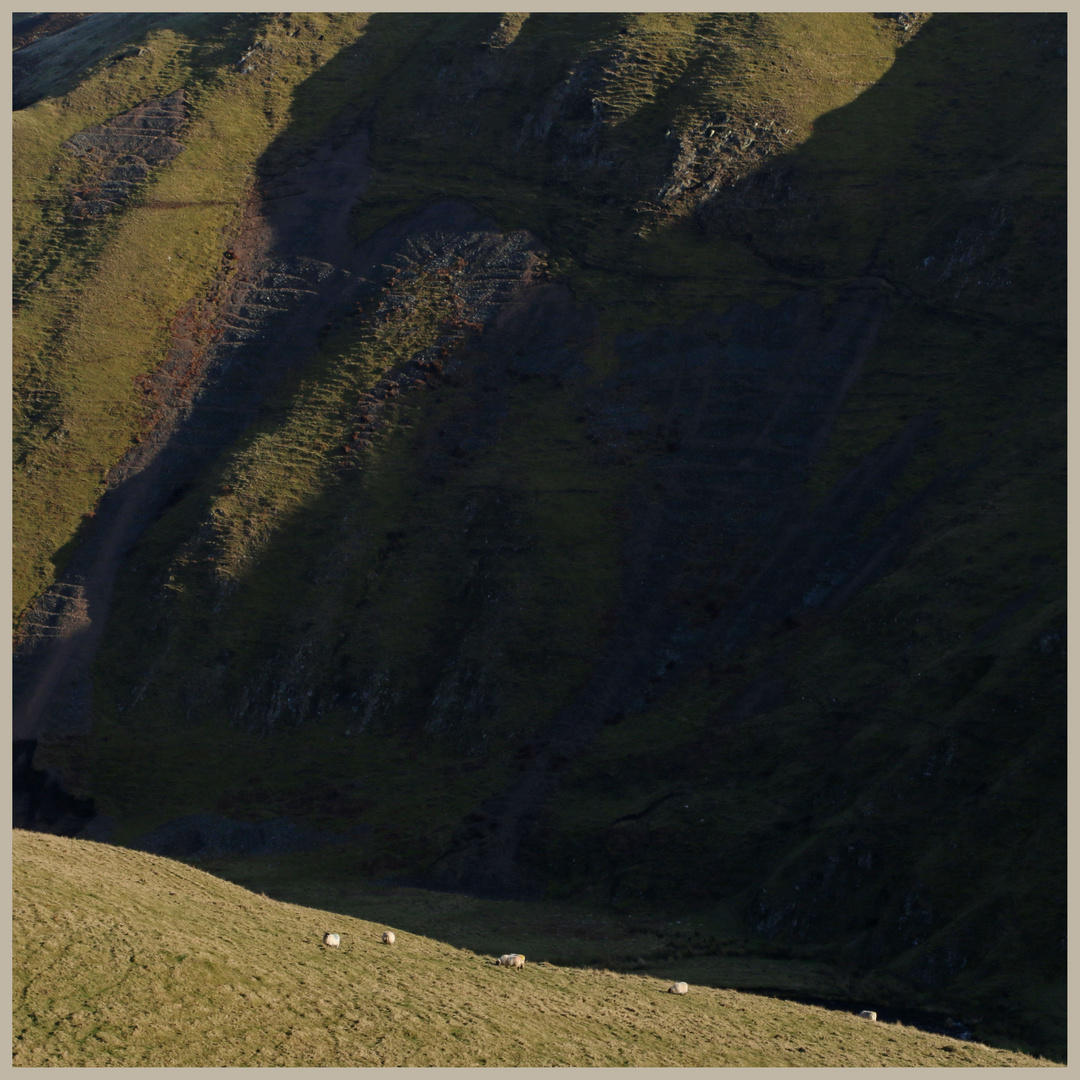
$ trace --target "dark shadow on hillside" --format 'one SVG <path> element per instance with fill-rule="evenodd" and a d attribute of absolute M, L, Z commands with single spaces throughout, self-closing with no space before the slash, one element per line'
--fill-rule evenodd
<path fill-rule="evenodd" d="M 927 509 L 961 493 L 988 463 L 993 443 L 944 469 L 867 536 L 865 526 L 915 452 L 935 439 L 933 408 L 915 417 L 843 479 L 815 512 L 802 480 L 825 444 L 840 402 L 859 373 L 854 365 L 829 409 L 816 409 L 818 428 L 798 462 L 777 464 L 800 430 L 764 418 L 755 432 L 746 376 L 732 382 L 739 358 L 752 370 L 772 368 L 777 403 L 810 389 L 842 351 L 809 346 L 810 334 L 795 335 L 806 350 L 786 387 L 775 381 L 782 365 L 768 358 L 767 332 L 738 327 L 739 349 L 716 345 L 727 329 L 721 322 L 660 330 L 619 344 L 626 381 L 637 385 L 624 404 L 646 410 L 667 397 L 647 389 L 648 364 L 685 378 L 691 364 L 700 366 L 705 384 L 688 383 L 670 467 L 650 466 L 640 502 L 625 529 L 628 573 L 620 599 L 620 621 L 590 686 L 531 740 L 521 773 L 462 823 L 447 854 L 413 883 L 492 896 L 536 896 L 565 865 L 543 859 L 544 810 L 560 787 L 560 774 L 603 726 L 691 684 L 702 662 L 724 667 L 740 651 L 759 644 L 768 656 L 730 701 L 741 723 L 786 704 L 785 657 L 800 628 L 828 622 L 868 585 L 901 566 L 924 528 Z M 727 228 L 760 256 L 807 281 L 852 282 L 837 306 L 818 316 L 834 328 L 850 317 L 871 339 L 886 296 L 897 318 L 915 318 L 922 305 L 975 325 L 1001 321 L 1032 335 L 1061 332 L 1063 261 L 1031 259 L 1025 270 L 1006 240 L 1008 218 L 1016 235 L 1062 229 L 1064 202 L 1052 196 L 1017 197 L 1064 180 L 1040 155 L 1060 153 L 1063 70 L 1057 44 L 1064 20 L 1037 16 L 942 17 L 899 54 L 895 66 L 873 89 L 821 121 L 813 139 L 701 208 L 705 226 Z M 698 594 L 714 611 L 696 635 L 670 604 L 671 598 Z M 719 490 L 698 475 L 702 465 L 719 465 L 726 454 L 730 490 L 710 507 L 699 492 Z M 973 201 L 966 178 L 1003 165 L 1013 172 Z M 880 956 L 899 895 L 894 892 L 868 929 Z M 950 978 L 934 971 L 948 951 L 943 945 L 924 965 L 936 988 Z M 787 843 L 811 842 L 821 823 L 807 818 Z M 758 472 L 753 485 L 731 480 L 742 456 Z M 701 888 L 700 873 L 683 872 L 676 890 Z M 770 489 L 769 455 L 790 485 Z M 1054 1023 L 1026 1030 L 1029 1039 L 1056 1038 Z M 772 495 L 771 512 L 754 516 L 755 498 Z M 935 372 L 927 372 L 927 401 L 939 398 Z M 985 948 L 1000 934 L 991 919 L 982 929 Z M 773 330 L 786 323 L 786 303 L 773 311 Z M 735 549 L 733 567 L 708 554 Z M 1049 105 L 1042 98 L 1044 78 L 1058 91 Z M 779 918 L 775 902 L 751 918 Z M 712 395 L 708 375 L 730 393 Z M 1004 71 L 1026 89 L 1014 95 Z M 942 88 L 958 96 L 941 109 Z M 635 595 L 631 579 L 650 582 Z M 962 697 L 971 687 L 960 679 L 955 689 Z M 626 862 L 647 857 L 633 848 Z M 964 400 L 943 407 L 964 410 Z"/>
<path fill-rule="evenodd" d="M 1039 16 L 936 16 L 876 87 L 821 122 L 811 140 L 701 208 L 701 224 L 740 236 L 761 258 L 805 280 L 806 291 L 767 311 L 754 303 L 617 339 L 620 369 L 585 400 L 574 400 L 596 441 L 654 437 L 643 481 L 626 501 L 624 577 L 608 643 L 585 687 L 542 731 L 527 733 L 506 789 L 468 815 L 448 852 L 419 881 L 489 896 L 537 895 L 560 865 L 542 850 L 544 818 L 568 770 L 597 733 L 698 680 L 703 665 L 758 645 L 765 657 L 743 682 L 727 676 L 729 719 L 750 720 L 785 703 L 784 667 L 801 625 L 827 622 L 863 589 L 903 562 L 923 524 L 926 504 L 959 492 L 983 459 L 964 458 L 868 529 L 913 455 L 934 439 L 941 411 L 963 406 L 941 393 L 865 456 L 816 508 L 805 485 L 886 318 L 917 319 L 923 303 L 964 318 L 1039 329 L 1056 319 L 1056 256 L 1018 271 L 1006 295 L 997 276 L 1011 266 L 996 212 L 1007 201 L 1014 234 L 1030 232 L 1033 249 L 1064 213 L 1053 199 L 1014 201 L 1027 187 L 1021 152 L 1032 130 L 1042 71 L 1059 65 L 1052 40 L 1063 19 Z M 236 284 L 208 319 L 222 333 L 210 352 L 201 353 L 196 338 L 177 342 L 157 388 L 172 411 L 157 440 L 124 463 L 100 509 L 93 539 L 71 565 L 96 566 L 88 610 L 99 628 L 112 606 L 113 580 L 131 547 L 172 501 L 207 501 L 208 476 L 277 389 L 314 354 L 322 329 L 345 319 L 386 280 L 381 265 L 410 237 L 427 230 L 486 230 L 491 225 L 462 203 L 437 202 L 358 247 L 350 240 L 350 215 L 367 182 L 367 122 L 379 104 L 363 100 L 313 140 L 288 130 L 258 165 L 263 199 L 235 244 Z M 679 884 L 724 896 L 763 884 L 774 867 L 760 852 L 785 854 L 820 833 L 820 817 L 793 822 L 776 819 L 741 856 L 745 877 L 733 885 L 721 851 L 689 860 Z M 882 964 L 914 945 L 888 934 L 904 898 L 888 895 L 884 911 L 865 911 L 833 880 L 837 895 L 813 944 L 832 945 L 855 927 Z M 358 74 L 364 41 L 342 53 L 299 89 L 294 115 L 306 123 L 318 114 L 318 98 Z M 408 570 L 410 556 L 429 539 L 388 534 L 379 559 L 384 573 Z M 494 403 L 520 376 L 491 354 L 478 393 Z M 1007 192 L 971 199 L 966 177 L 1001 169 Z M 312 521 L 332 521 L 337 495 L 330 489 L 317 495 L 304 512 Z M 468 475 L 469 443 L 481 425 L 463 410 L 457 460 Z M 1028 96 L 1016 95 L 1000 71 L 1008 63 L 1030 74 Z M 924 855 L 924 834 L 890 855 L 910 868 Z M 370 32 L 397 39 L 403 16 L 373 16 Z M 174 389 L 191 370 L 204 371 L 199 394 L 190 402 Z M 604 878 L 614 904 L 626 874 L 616 859 Z M 486 34 L 494 17 L 476 16 L 467 25 Z M 248 574 L 241 587 L 268 580 L 265 570 Z M 287 544 L 272 544 L 269 560 L 288 553 Z M 760 921 L 767 924 L 774 910 L 761 900 Z M 133 572 L 121 588 L 143 588 Z"/>
<path fill-rule="evenodd" d="M 918 416 L 845 478 L 816 511 L 805 483 L 890 305 L 913 293 L 900 262 L 909 239 L 942 227 L 943 208 L 966 198 L 964 185 L 942 192 L 941 180 L 974 168 L 972 146 L 997 147 L 1005 108 L 988 108 L 983 96 L 1001 93 L 996 73 L 1004 61 L 985 59 L 991 43 L 1017 42 L 1031 65 L 1057 62 L 1030 35 L 1050 25 L 1040 18 L 943 16 L 902 49 L 884 79 L 849 105 L 821 119 L 814 136 L 795 153 L 780 157 L 700 209 L 703 224 L 726 228 L 749 244 L 756 254 L 811 282 L 850 282 L 837 303 L 826 305 L 806 294 L 766 314 L 745 308 L 699 324 L 630 336 L 617 342 L 623 368 L 604 390 L 614 399 L 655 416 L 661 401 L 671 452 L 648 467 L 625 538 L 627 569 L 619 605 L 621 621 L 591 685 L 530 742 L 528 763 L 502 794 L 479 808 L 476 822 L 462 824 L 452 849 L 419 883 L 500 895 L 527 895 L 542 887 L 521 862 L 566 763 L 575 759 L 608 718 L 651 704 L 703 663 L 720 664 L 778 626 L 796 627 L 835 614 L 859 591 L 901 562 L 918 529 L 919 507 L 959 482 L 972 462 L 964 462 L 900 507 L 870 536 L 854 541 L 914 454 L 934 436 L 933 408 Z M 918 92 L 924 82 L 952 80 L 965 63 L 980 76 L 969 102 L 952 121 L 967 140 L 939 163 L 935 132 L 922 133 L 928 114 L 935 124 L 936 96 Z M 713 614 L 695 629 L 670 604 L 669 597 L 702 595 Z M 915 144 L 894 134 L 903 118 L 919 133 Z M 830 254 L 802 263 L 798 252 L 819 248 Z M 726 550 L 732 557 L 719 569 L 711 552 Z"/>
<path fill-rule="evenodd" d="M 178 503 L 206 500 L 196 486 L 257 415 L 260 407 L 317 349 L 324 334 L 352 315 L 359 299 L 370 296 L 385 273 L 384 261 L 413 235 L 434 229 L 458 231 L 489 227 L 465 204 L 443 201 L 358 247 L 352 239 L 352 212 L 368 181 L 366 122 L 373 102 L 346 91 L 373 49 L 365 37 L 345 48 L 297 89 L 292 112 L 299 134 L 288 127 L 262 155 L 256 167 L 256 199 L 221 266 L 228 280 L 211 305 L 194 301 L 176 320 L 168 357 L 150 381 L 160 420 L 108 475 L 109 489 L 86 526 L 64 554 L 64 572 L 36 606 L 15 657 L 15 728 L 18 738 L 37 739 L 53 713 L 64 714 L 63 731 L 86 731 L 90 712 L 87 674 L 109 616 L 116 574 L 148 527 Z M 371 33 L 391 54 L 387 67 L 399 66 L 418 39 L 442 30 L 449 44 L 458 25 L 475 35 L 490 35 L 498 16 L 402 16 L 380 15 L 372 18 Z M 337 114 L 325 117 L 325 100 L 346 92 Z M 322 124 L 314 138 L 307 131 Z"/>
<path fill-rule="evenodd" d="M 212 67 L 232 54 L 233 36 L 253 33 L 263 17 L 258 15 L 128 14 L 93 13 L 52 35 L 36 40 L 13 52 L 13 110 L 18 111 L 48 97 L 60 97 L 75 88 L 92 68 L 114 52 L 111 63 L 119 63 L 142 48 L 149 32 L 174 27 L 180 32 L 198 31 L 198 24 L 213 27 L 220 40 L 212 47 L 200 52 L 198 66 Z"/>
<path fill-rule="evenodd" d="M 893 67 L 851 103 L 819 119 L 809 140 L 793 152 L 773 158 L 749 177 L 715 195 L 697 210 L 706 230 L 723 229 L 746 244 L 755 254 L 787 273 L 831 279 L 867 273 L 887 280 L 907 298 L 962 317 L 1027 326 L 1032 332 L 1063 334 L 1064 241 L 1065 17 L 1057 14 L 974 15 L 936 13 L 914 39 L 898 51 Z"/>

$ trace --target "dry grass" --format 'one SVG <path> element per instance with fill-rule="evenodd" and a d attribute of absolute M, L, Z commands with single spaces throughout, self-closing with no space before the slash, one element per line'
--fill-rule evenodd
<path fill-rule="evenodd" d="M 38 834 L 14 833 L 14 1064 L 21 1066 L 579 1066 L 1029 1066 L 1050 1063 L 897 1025 L 871 1024 L 852 1015 L 693 984 L 687 996 L 668 995 L 669 980 L 593 969 L 555 967 L 532 955 L 521 972 L 494 966 L 492 958 L 400 931 L 392 948 L 380 943 L 384 925 L 270 900 L 182 864 L 124 849 Z M 342 935 L 339 950 L 321 946 L 325 929 Z"/>

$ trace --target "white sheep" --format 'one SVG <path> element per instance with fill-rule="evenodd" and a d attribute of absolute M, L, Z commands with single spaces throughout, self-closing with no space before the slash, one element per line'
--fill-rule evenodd
<path fill-rule="evenodd" d="M 875 1021 L 877 1020 L 877 1012 L 870 1010 L 863 1010 L 858 1014 L 860 1018 Z"/>
<path fill-rule="evenodd" d="M 674 983 L 669 989 L 668 993 L 685 994 L 688 992 L 688 983 L 681 981 Z"/>
<path fill-rule="evenodd" d="M 393 945 L 396 939 L 394 933 L 391 931 L 385 931 L 382 936 L 382 943 Z"/>
<path fill-rule="evenodd" d="M 525 960 L 524 954 L 503 954 L 496 962 L 497 965 L 505 966 L 517 969 L 523 968 Z"/>
<path fill-rule="evenodd" d="M 340 938 L 338 934 L 327 931 L 324 933 L 323 944 L 329 947 L 338 947 L 340 944 Z"/>

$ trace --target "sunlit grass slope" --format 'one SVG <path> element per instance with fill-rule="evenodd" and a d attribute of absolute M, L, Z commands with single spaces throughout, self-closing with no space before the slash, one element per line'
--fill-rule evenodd
<path fill-rule="evenodd" d="M 395 945 L 381 944 L 382 924 L 270 900 L 177 862 L 89 842 L 15 832 L 14 1063 L 19 1066 L 586 1066 L 1027 1066 L 1051 1063 L 896 1025 L 870 1023 L 849 1014 L 692 984 L 685 997 L 667 993 L 669 980 L 593 969 L 555 967 L 532 955 L 521 972 L 497 967 L 489 957 L 396 929 Z M 327 929 L 341 936 L 338 950 L 321 945 Z"/>
<path fill-rule="evenodd" d="M 83 515 L 94 510 L 111 467 L 135 443 L 149 418 L 135 381 L 165 360 L 170 326 L 186 303 L 208 292 L 261 152 L 292 118 L 287 111 L 295 85 L 356 37 L 366 17 L 298 16 L 306 33 L 302 46 L 283 25 L 260 16 L 203 16 L 181 16 L 147 30 L 136 20 L 109 47 L 130 46 L 104 59 L 94 53 L 79 83 L 13 114 L 14 276 L 13 383 L 17 400 L 14 418 L 14 528 L 19 537 L 14 556 L 14 609 L 17 616 L 54 578 Z M 179 135 L 185 149 L 170 163 L 155 169 L 127 203 L 103 221 L 73 221 L 68 213 L 71 190 L 82 178 L 80 161 L 62 145 L 71 135 L 180 88 L 186 93 L 187 119 Z M 271 79 L 246 78 L 236 70 L 236 58 L 258 41 L 277 49 Z M 70 32 L 33 46 L 57 51 L 56 64 L 78 70 L 88 60 Z M 326 120 L 311 109 L 294 125 L 308 134 Z"/>

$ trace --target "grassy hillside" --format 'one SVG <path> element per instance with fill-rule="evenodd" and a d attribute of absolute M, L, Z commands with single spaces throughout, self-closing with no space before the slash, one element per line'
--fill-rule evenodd
<path fill-rule="evenodd" d="M 384 924 L 271 900 L 171 860 L 102 845 L 15 831 L 14 1065 L 190 1067 L 195 1066 L 653 1066 L 1035 1066 L 1050 1062 L 902 1026 L 862 1020 L 853 1015 L 694 983 L 684 997 L 666 993 L 670 979 L 546 963 L 542 948 L 520 972 L 494 966 L 494 957 L 446 945 L 391 921 L 397 940 L 392 947 L 380 943 Z M 326 929 L 341 935 L 337 950 L 321 945 Z"/>
<path fill-rule="evenodd" d="M 305 14 L 94 16 L 15 51 L 15 591 L 17 724 L 38 768 L 94 811 L 93 836 L 198 860 L 254 889 L 316 905 L 359 877 L 550 903 L 575 898 L 620 917 L 701 919 L 695 962 L 792 963 L 778 985 L 959 1013 L 978 1034 L 1064 1053 L 1065 24 L 1061 15 L 683 14 Z M 44 803 L 22 823 L 62 828 Z"/>
<path fill-rule="evenodd" d="M 34 44 L 34 51 L 54 50 L 59 86 L 76 71 L 84 76 L 69 92 L 44 98 L 14 114 L 13 150 L 20 163 L 14 183 L 15 303 L 15 526 L 20 538 L 15 555 L 14 606 L 18 616 L 61 567 L 84 514 L 93 511 L 115 462 L 141 438 L 151 417 L 136 384 L 165 360 L 171 324 L 185 304 L 209 291 L 257 159 L 284 124 L 293 86 L 355 35 L 358 16 L 342 29 L 334 17 L 311 16 L 309 44 L 286 55 L 269 81 L 245 77 L 236 70 L 235 58 L 266 39 L 263 17 L 175 16 L 156 18 L 144 33 L 126 17 L 107 16 L 114 56 L 82 56 L 83 36 L 62 35 Z M 70 136 L 180 89 L 184 91 L 187 116 L 180 135 L 184 150 L 172 162 L 151 170 L 147 181 L 103 219 L 72 217 L 71 194 L 101 170 L 98 158 L 80 159 L 66 146 Z M 287 36 L 279 26 L 273 40 Z"/>

